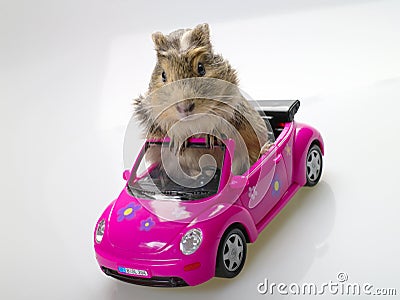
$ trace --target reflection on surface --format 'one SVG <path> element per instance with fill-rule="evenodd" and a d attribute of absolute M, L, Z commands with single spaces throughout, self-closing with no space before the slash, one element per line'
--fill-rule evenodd
<path fill-rule="evenodd" d="M 335 222 L 336 210 L 335 198 L 331 188 L 325 181 L 321 181 L 318 185 L 312 188 L 301 188 L 296 194 L 285 209 L 278 215 L 260 235 L 257 241 L 249 247 L 247 266 L 248 270 L 257 268 L 256 273 L 261 280 L 266 276 L 275 280 L 281 280 L 287 282 L 299 282 L 307 272 L 314 260 L 324 248 L 325 242 L 333 228 Z"/>
<path fill-rule="evenodd" d="M 161 297 L 165 299 L 183 299 L 197 295 L 203 295 L 203 298 L 225 289 L 234 289 L 238 284 L 249 290 L 251 294 L 257 295 L 256 285 L 266 277 L 277 282 L 300 282 L 312 264 L 315 258 L 323 254 L 325 247 L 329 247 L 325 242 L 333 228 L 335 222 L 336 210 L 335 199 L 331 188 L 328 183 L 321 181 L 315 188 L 301 188 L 290 202 L 266 228 L 259 236 L 255 244 L 249 244 L 246 263 L 240 275 L 234 279 L 228 279 L 214 278 L 199 286 L 175 289 L 165 292 L 164 289 L 138 287 L 115 281 L 114 286 L 110 286 L 113 299 L 127 299 L 133 293 L 140 298 L 144 298 L 151 294 L 153 298 Z M 244 295 L 238 295 L 234 299 L 243 299 Z"/>

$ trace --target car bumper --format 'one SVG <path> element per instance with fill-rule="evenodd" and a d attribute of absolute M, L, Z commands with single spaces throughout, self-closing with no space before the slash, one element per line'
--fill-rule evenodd
<path fill-rule="evenodd" d="M 183 255 L 179 258 L 163 259 L 158 259 L 146 257 L 138 257 L 121 259 L 121 257 L 128 257 L 128 255 L 113 255 L 108 252 L 101 251 L 96 248 L 96 258 L 100 267 L 105 274 L 128 283 L 148 286 L 167 287 L 191 286 L 200 284 L 210 279 L 215 276 L 215 256 L 204 253 L 200 249 L 190 256 Z M 144 275 L 132 275 L 120 271 L 126 269 L 145 271 Z"/>
<path fill-rule="evenodd" d="M 110 269 L 105 267 L 101 267 L 102 271 L 107 275 L 122 281 L 134 284 L 146 286 L 161 287 L 180 287 L 189 285 L 181 278 L 177 277 L 162 277 L 154 276 L 150 278 L 146 278 L 127 275 L 122 274 L 115 270 Z"/>

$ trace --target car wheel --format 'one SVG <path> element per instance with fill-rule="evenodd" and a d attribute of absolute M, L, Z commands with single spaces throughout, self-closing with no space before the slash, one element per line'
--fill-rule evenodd
<path fill-rule="evenodd" d="M 220 244 L 218 249 L 216 265 L 216 277 L 232 278 L 238 275 L 242 269 L 244 265 L 246 257 L 247 249 L 246 239 L 242 231 L 238 228 L 234 228 L 229 230 L 225 233 L 221 239 Z"/>
<path fill-rule="evenodd" d="M 322 153 L 319 146 L 315 144 L 310 147 L 306 159 L 306 186 L 312 186 L 316 185 L 319 181 L 321 177 L 323 164 Z"/>

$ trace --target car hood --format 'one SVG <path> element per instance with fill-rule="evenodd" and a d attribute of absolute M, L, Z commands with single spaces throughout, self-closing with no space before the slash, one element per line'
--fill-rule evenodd
<path fill-rule="evenodd" d="M 125 188 L 115 202 L 109 216 L 108 225 L 108 235 L 110 243 L 115 247 L 133 252 L 140 253 L 158 252 L 169 246 L 178 235 L 183 235 L 186 231 L 186 227 L 191 226 L 216 216 L 230 206 L 222 199 L 236 199 L 239 197 L 221 197 L 220 193 L 205 199 L 193 201 L 180 201 L 164 199 L 157 200 L 138 199 L 130 195 Z"/>

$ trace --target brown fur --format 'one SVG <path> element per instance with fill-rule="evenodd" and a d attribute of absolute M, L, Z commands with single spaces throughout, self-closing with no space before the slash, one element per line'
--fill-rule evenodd
<path fill-rule="evenodd" d="M 232 87 L 236 87 L 238 83 L 236 71 L 231 66 L 221 55 L 214 53 L 210 41 L 209 28 L 207 24 L 201 24 L 192 29 L 183 29 L 175 31 L 167 35 L 157 32 L 152 35 L 157 55 L 157 61 L 150 82 L 146 97 L 141 96 L 134 101 L 136 116 L 146 130 L 147 137 L 160 138 L 165 136 L 170 129 L 170 138 L 178 144 L 182 143 L 185 137 L 190 136 L 190 132 L 224 133 L 229 130 L 223 120 L 229 122 L 240 135 L 236 140 L 242 138 L 246 149 L 241 149 L 237 146 L 233 170 L 237 174 L 242 173 L 259 158 L 261 148 L 267 141 L 267 129 L 261 117 L 240 93 L 238 89 L 231 88 L 228 84 L 218 85 L 210 93 L 220 94 L 219 88 L 227 91 L 220 101 L 210 100 L 200 97 L 188 99 L 184 96 L 198 89 L 201 96 L 202 90 L 211 88 L 205 83 L 189 85 L 183 84 L 179 86 L 180 80 L 198 77 L 203 77 L 207 79 L 219 79 L 229 83 Z M 179 128 L 173 128 L 174 124 L 188 115 L 204 114 L 201 118 L 185 121 L 187 125 Z M 205 67 L 205 75 L 199 74 L 198 69 L 199 62 Z M 249 158 L 248 162 L 239 155 L 247 150 Z M 190 106 L 194 109 L 190 112 L 182 113 L 181 109 L 189 109 Z M 185 99 L 178 104 L 174 103 L 174 99 Z M 182 156 L 182 162 L 191 160 Z M 164 83 L 163 79 L 163 71 L 167 77 Z M 167 85 L 173 81 L 175 85 Z M 162 97 L 159 93 L 163 93 Z"/>

